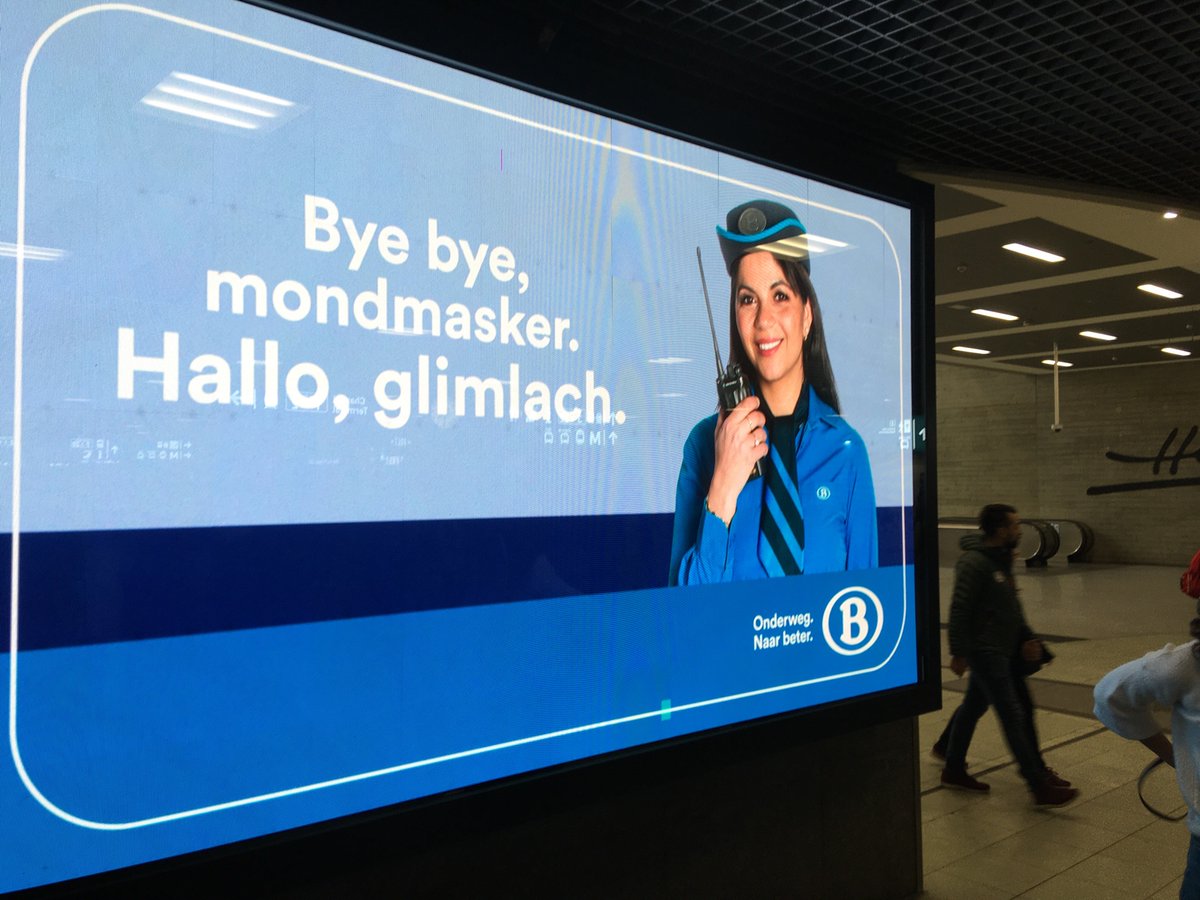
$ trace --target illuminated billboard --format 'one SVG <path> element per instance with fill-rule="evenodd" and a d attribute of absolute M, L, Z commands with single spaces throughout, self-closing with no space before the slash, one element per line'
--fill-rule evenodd
<path fill-rule="evenodd" d="M 0 477 L 11 566 L 2 645 L 10 753 L 0 769 L 0 891 L 73 878 L 272 833 L 700 732 L 916 685 L 919 629 L 913 535 L 915 441 L 911 208 L 582 109 L 246 4 L 173 0 L 110 4 L 2 3 L 6 48 L 0 66 L 0 362 L 12 385 L 0 399 Z M 737 365 L 742 393 L 718 392 L 714 381 Z"/>

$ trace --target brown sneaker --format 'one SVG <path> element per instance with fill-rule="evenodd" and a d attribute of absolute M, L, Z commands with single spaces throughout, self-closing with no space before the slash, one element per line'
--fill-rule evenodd
<path fill-rule="evenodd" d="M 1071 782 L 1063 778 L 1053 769 L 1047 767 L 1046 772 L 1046 782 L 1054 787 L 1067 788 L 1072 787 Z"/>
<path fill-rule="evenodd" d="M 966 771 L 956 772 L 949 769 L 943 769 L 941 776 L 941 784 L 949 788 L 979 793 L 985 793 L 990 791 L 990 786 L 970 776 Z"/>
<path fill-rule="evenodd" d="M 1047 779 L 1032 790 L 1035 804 L 1039 806 L 1062 806 L 1074 800 L 1079 794 L 1079 790 L 1074 788 L 1058 786 L 1052 783 Z"/>

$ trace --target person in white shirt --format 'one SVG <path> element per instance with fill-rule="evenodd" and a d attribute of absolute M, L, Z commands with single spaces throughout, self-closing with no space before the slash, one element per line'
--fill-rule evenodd
<path fill-rule="evenodd" d="M 1124 738 L 1139 741 L 1165 762 L 1175 768 L 1177 781 L 1188 811 L 1187 822 L 1191 835 L 1186 868 L 1180 894 L 1181 900 L 1200 900 L 1200 712 L 1200 608 L 1198 604 L 1198 617 L 1192 620 L 1190 630 L 1193 640 L 1178 646 L 1171 644 L 1118 667 L 1103 677 L 1094 689 L 1095 715 L 1109 729 Z M 1172 742 L 1163 732 L 1150 710 L 1157 704 L 1170 709 Z"/>

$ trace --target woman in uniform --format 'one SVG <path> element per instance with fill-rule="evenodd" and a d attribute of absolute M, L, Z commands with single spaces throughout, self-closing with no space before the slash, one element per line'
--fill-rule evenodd
<path fill-rule="evenodd" d="M 858 433 L 842 419 L 818 302 L 811 280 L 806 229 L 790 208 L 771 200 L 753 200 L 729 211 L 725 227 L 716 232 L 730 278 L 730 359 L 747 377 L 751 393 L 733 408 L 701 420 L 688 437 L 678 481 L 669 583 L 694 584 L 868 568 L 877 566 L 877 530 L 874 492 L 866 447 Z M 757 463 L 763 477 L 753 477 Z"/>

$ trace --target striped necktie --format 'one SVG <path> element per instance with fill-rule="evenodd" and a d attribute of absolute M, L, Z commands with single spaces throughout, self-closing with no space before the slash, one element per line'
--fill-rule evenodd
<path fill-rule="evenodd" d="M 794 454 L 798 440 L 793 419 L 789 418 L 786 423 L 778 419 L 773 424 L 769 454 L 765 461 L 763 480 L 763 506 L 760 516 L 760 532 L 758 544 L 759 560 L 770 577 L 803 573 L 805 539 L 802 509 L 796 484 L 782 453 Z"/>

